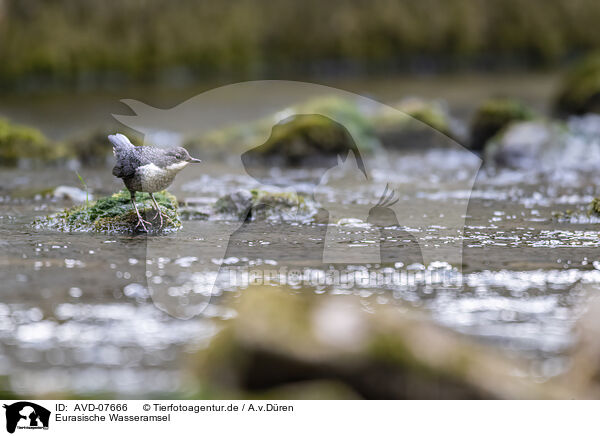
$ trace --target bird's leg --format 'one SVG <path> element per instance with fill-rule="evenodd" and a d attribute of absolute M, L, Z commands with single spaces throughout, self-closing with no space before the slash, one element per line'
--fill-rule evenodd
<path fill-rule="evenodd" d="M 136 195 L 134 191 L 130 191 L 131 199 L 132 203 L 138 218 L 138 222 L 135 227 L 136 228 L 141 225 L 145 232 L 149 232 L 148 231 L 144 223 L 149 224 L 150 226 L 151 223 L 143 219 L 138 209 L 135 199 Z"/>
<path fill-rule="evenodd" d="M 163 217 L 161 212 L 160 207 L 157 202 L 155 198 L 153 193 L 150 193 L 150 196 L 157 213 L 156 214 L 153 219 L 155 219 L 158 217 L 160 217 L 160 226 L 162 229 L 163 223 Z"/>
<path fill-rule="evenodd" d="M 155 220 L 158 217 L 160 217 L 160 226 L 162 229 L 163 223 L 163 217 L 167 219 L 172 224 L 174 224 L 170 217 L 168 215 L 164 214 L 163 214 L 157 201 L 155 198 L 153 193 L 150 193 L 150 196 L 157 211 L 157 213 L 154 217 Z"/>

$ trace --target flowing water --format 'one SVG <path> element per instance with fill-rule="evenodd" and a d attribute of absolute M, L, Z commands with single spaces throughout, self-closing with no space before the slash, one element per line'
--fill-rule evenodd
<path fill-rule="evenodd" d="M 35 194 L 36 190 L 59 185 L 77 186 L 76 174 L 56 168 L 39 171 L 3 170 L 0 174 L 0 281 L 3 295 L 0 304 L 0 371 L 8 388 L 24 396 L 63 391 L 79 394 L 162 395 L 184 392 L 185 355 L 205 347 L 218 330 L 219 321 L 236 317 L 235 301 L 244 291 L 245 283 L 233 283 L 226 273 L 262 269 L 293 270 L 297 277 L 283 289 L 319 294 L 356 294 L 368 307 L 389 304 L 428 311 L 436 322 L 530 361 L 532 375 L 544 379 L 562 372 L 568 364 L 567 352 L 575 340 L 573 326 L 584 310 L 586 298 L 600 289 L 599 229 L 596 220 L 584 214 L 589 203 L 598 194 L 598 175 L 587 167 L 536 171 L 479 169 L 479 158 L 468 151 L 444 149 L 407 154 L 391 153 L 387 158 L 388 166 L 373 172 L 373 178 L 358 185 L 313 185 L 314 170 L 264 170 L 268 178 L 315 201 L 330 213 L 309 220 L 255 221 L 243 226 L 234 219 L 186 220 L 180 232 L 159 236 L 124 236 L 86 233 L 61 233 L 32 226 L 34 219 L 72 205 L 70 201 Z M 206 210 L 220 195 L 250 187 L 247 177 L 228 174 L 225 163 L 213 162 L 198 171 L 183 171 L 170 190 L 192 210 Z M 397 221 L 377 226 L 369 212 L 387 184 L 395 187 Z M 102 195 L 121 188 L 107 168 L 80 170 L 92 192 Z M 171 292 L 186 283 L 208 277 L 214 282 L 196 303 L 187 292 Z M 341 268 L 353 278 L 352 284 L 302 280 L 303 273 L 319 277 Z M 456 282 L 444 285 L 410 279 L 430 271 L 445 271 Z M 369 273 L 384 275 L 396 271 L 404 272 L 403 279 L 384 283 L 358 279 Z M 552 213 L 574 209 L 569 219 L 557 220 Z M 324 259 L 324 251 L 345 260 L 337 265 Z M 463 221 L 459 232 L 451 232 L 457 224 L 448 217 L 454 213 Z M 475 184 L 456 182 L 461 172 Z M 385 253 L 386 247 L 403 247 L 400 253 Z M 367 166 L 377 167 L 377 158 L 367 158 Z M 193 306 L 197 312 L 184 312 Z"/>

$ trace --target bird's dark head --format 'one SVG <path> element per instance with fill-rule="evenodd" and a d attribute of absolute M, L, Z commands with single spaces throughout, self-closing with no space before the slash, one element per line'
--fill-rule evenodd
<path fill-rule="evenodd" d="M 182 147 L 176 147 L 169 150 L 164 154 L 167 160 L 167 167 L 172 165 L 177 166 L 184 166 L 190 163 L 198 163 L 202 161 L 200 159 L 192 158 L 186 149 Z"/>

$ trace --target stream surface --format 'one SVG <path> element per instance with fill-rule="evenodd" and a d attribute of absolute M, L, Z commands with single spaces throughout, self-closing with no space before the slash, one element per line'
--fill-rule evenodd
<path fill-rule="evenodd" d="M 479 158 L 468 151 L 435 149 L 409 154 L 389 154 L 386 168 L 376 170 L 370 180 L 357 185 L 311 185 L 313 170 L 282 169 L 264 172 L 280 185 L 313 199 L 329 213 L 329 217 L 319 214 L 311 220 L 256 221 L 243 226 L 237 220 L 186 220 L 181 231 L 160 236 L 63 233 L 37 228 L 31 224 L 36 218 L 70 207 L 73 203 L 31 193 L 58 185 L 78 186 L 77 176 L 70 171 L 50 168 L 42 171 L 0 170 L 0 374 L 4 387 L 24 396 L 66 391 L 82 395 L 110 393 L 122 396 L 153 396 L 186 392 L 184 379 L 190 353 L 204 348 L 218 331 L 219 323 L 236 317 L 235 302 L 243 294 L 245 285 L 224 280 L 224 272 L 274 269 L 321 275 L 340 268 L 356 275 L 399 271 L 408 275 L 431 270 L 447 271 L 461 285 L 442 285 L 411 280 L 381 284 L 356 280 L 351 286 L 299 280 L 282 289 L 325 295 L 354 294 L 364 302 L 365 310 L 382 304 L 428 311 L 437 323 L 530 361 L 531 375 L 543 380 L 558 374 L 570 364 L 567 355 L 576 338 L 573 327 L 584 311 L 586 299 L 600 290 L 599 224 L 584 214 L 589 202 L 600 193 L 598 172 L 570 168 L 554 172 L 479 169 Z M 212 162 L 198 170 L 181 172 L 170 190 L 190 210 L 206 210 L 218 197 L 236 190 L 253 188 L 247 177 L 228 174 L 226 162 Z M 377 202 L 386 183 L 394 187 L 399 212 L 396 223 L 377 227 L 369 223 L 369 209 Z M 121 190 L 120 182 L 111 176 L 109 168 L 81 169 L 82 176 L 95 196 Z M 185 290 L 186 283 L 207 279 L 210 285 L 194 299 Z M 464 223 L 459 232 L 448 232 L 448 216 L 458 209 Z M 472 190 L 457 182 L 461 171 L 474 176 Z M 345 256 L 343 264 L 324 261 L 323 252 Z M 552 213 L 569 210 L 577 211 L 569 220 L 557 220 Z M 187 306 L 199 309 L 191 317 L 171 315 Z M 377 158 L 366 158 L 367 165 L 377 168 Z M 537 104 L 543 108 L 542 91 L 536 91 Z M 385 253 L 386 247 L 401 247 L 401 251 Z"/>

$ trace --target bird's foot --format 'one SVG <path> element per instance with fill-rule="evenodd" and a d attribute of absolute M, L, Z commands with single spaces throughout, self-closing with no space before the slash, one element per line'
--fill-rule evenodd
<path fill-rule="evenodd" d="M 141 226 L 146 233 L 148 233 L 148 230 L 145 224 L 152 225 L 152 223 L 143 219 L 140 214 L 139 216 L 138 214 L 138 222 L 135 227 L 136 230 L 141 224 Z"/>
<path fill-rule="evenodd" d="M 167 214 L 163 213 L 161 209 L 159 208 L 156 214 L 153 219 L 154 220 L 158 217 L 160 217 L 160 228 L 162 228 L 164 223 L 163 218 L 165 219 L 172 224 L 175 225 L 175 224 L 173 221 Z"/>

